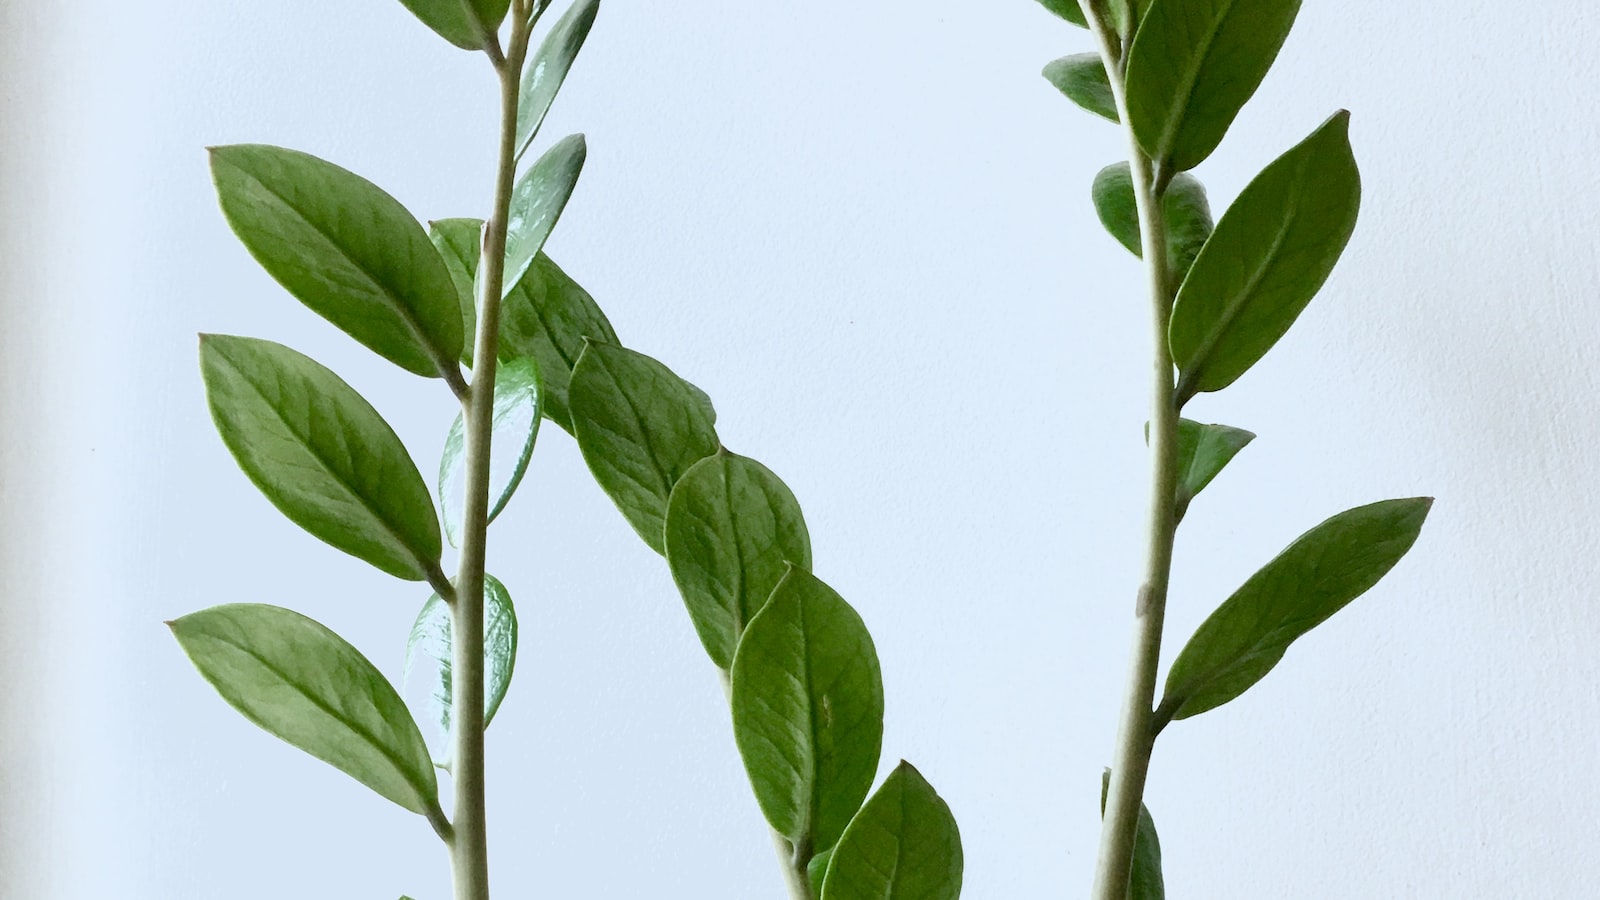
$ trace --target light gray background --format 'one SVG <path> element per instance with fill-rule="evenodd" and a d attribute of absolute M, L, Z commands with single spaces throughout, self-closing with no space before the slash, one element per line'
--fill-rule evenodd
<path fill-rule="evenodd" d="M 1097 228 L 1086 186 L 1124 147 L 1115 129 L 1072 108 L 1037 76 L 1042 64 L 1089 41 L 1027 0 L 608 1 L 545 134 L 588 133 L 589 166 L 549 249 L 602 302 L 624 341 L 667 362 L 716 397 L 725 443 L 774 467 L 805 503 L 819 572 L 859 608 L 878 639 L 889 703 L 883 763 L 912 758 L 960 817 L 970 899 L 1082 896 L 1093 864 L 1099 770 L 1108 759 L 1139 551 L 1146 323 L 1135 262 Z M 1596 80 L 1600 14 L 1576 0 L 1520 5 L 1309 1 L 1277 67 L 1202 176 L 1219 210 L 1255 172 L 1339 107 L 1349 107 L 1367 191 L 1359 230 L 1327 289 L 1275 352 L 1225 396 L 1200 398 L 1191 413 L 1262 434 L 1197 504 L 1180 538 L 1167 658 L 1222 596 L 1293 537 L 1338 509 L 1389 496 L 1436 493 L 1436 511 L 1415 551 L 1383 585 L 1305 641 L 1247 698 L 1166 733 L 1150 784 L 1173 898 L 1591 898 L 1597 873 L 1597 452 Z M 379 362 L 282 293 L 232 239 L 214 205 L 201 146 L 259 140 L 312 151 L 372 177 L 425 217 L 481 214 L 487 198 L 494 103 L 488 67 L 438 40 L 391 0 L 45 2 L 0 1 L 3 573 L 0 894 L 9 898 L 447 898 L 446 862 L 425 824 L 241 721 L 191 670 L 160 621 L 217 602 L 292 604 L 332 625 L 397 677 L 404 635 L 423 594 L 303 536 L 257 495 L 211 432 L 195 370 L 195 331 L 269 336 L 326 360 L 375 401 L 430 470 L 453 407 L 441 388 Z M 664 570 L 595 487 L 566 435 L 547 427 L 529 481 L 493 533 L 492 567 L 517 596 L 524 630 L 516 683 L 491 733 L 493 868 L 501 897 L 778 898 L 782 887 L 732 743 L 723 699 Z"/>

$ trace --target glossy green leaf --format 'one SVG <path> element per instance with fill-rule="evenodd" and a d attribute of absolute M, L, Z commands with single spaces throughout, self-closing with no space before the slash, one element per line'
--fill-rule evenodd
<path fill-rule="evenodd" d="M 1133 900 L 1164 900 L 1165 895 L 1160 843 L 1153 819 L 1148 807 L 1141 803 L 1131 867 L 1128 899 Z M 1106 769 L 1102 778 L 1101 811 L 1103 816 L 1109 787 L 1110 770 Z"/>
<path fill-rule="evenodd" d="M 1128 55 L 1126 71 L 1127 102 L 1132 129 L 1141 147 L 1154 160 L 1177 171 L 1190 170 L 1210 155 L 1268 72 L 1291 28 L 1301 0 L 1154 0 L 1142 21 Z"/>
<path fill-rule="evenodd" d="M 1354 230 L 1360 202 L 1360 178 L 1348 139 L 1348 113 L 1339 112 L 1299 145 L 1278 158 L 1248 185 L 1226 213 L 1196 259 L 1177 295 L 1170 328 L 1171 350 L 1180 370 L 1179 399 L 1186 400 L 1197 391 L 1216 391 L 1230 385 L 1261 358 L 1282 337 L 1326 281 Z"/>
<path fill-rule="evenodd" d="M 462 316 L 464 337 L 460 359 L 466 365 L 471 366 L 476 322 L 476 301 L 475 278 L 482 242 L 482 220 L 458 218 L 429 222 L 429 236 L 444 263 L 454 285 Z"/>
<path fill-rule="evenodd" d="M 489 522 L 493 521 L 507 505 L 523 478 L 532 456 L 541 419 L 539 377 L 533 360 L 523 359 L 500 364 L 495 379 L 490 456 L 490 501 Z M 438 488 L 446 537 L 454 547 L 460 545 L 465 498 L 465 441 L 463 416 L 458 414 L 447 435 L 441 459 Z"/>
<path fill-rule="evenodd" d="M 665 521 L 665 548 L 669 566 L 699 636 L 714 664 L 727 670 L 746 626 L 763 607 L 790 564 L 811 569 L 810 541 L 799 504 L 786 485 L 760 462 L 722 450 L 694 464 L 677 482 L 670 495 Z"/>
<path fill-rule="evenodd" d="M 569 136 L 549 149 L 516 184 L 511 201 L 502 296 L 510 294 L 538 256 L 572 194 L 586 157 L 586 144 L 583 134 Z"/>
<path fill-rule="evenodd" d="M 1256 436 L 1251 432 L 1222 425 L 1206 424 L 1180 418 L 1178 432 L 1178 491 L 1177 498 L 1180 516 L 1191 500 L 1215 478 L 1237 453 L 1250 443 Z"/>
<path fill-rule="evenodd" d="M 1163 199 L 1162 206 L 1168 252 L 1168 262 L 1175 282 L 1181 281 L 1213 230 L 1212 216 L 1204 186 L 1189 174 L 1179 174 L 1172 181 Z M 1129 165 L 1125 162 L 1109 166 L 1097 173 L 1092 189 L 1093 201 L 1101 222 L 1108 232 L 1137 257 L 1142 258 L 1142 235 Z"/>
<path fill-rule="evenodd" d="M 286 347 L 259 339 L 202 334 L 200 344 L 201 365 L 211 413 L 221 437 L 245 473 L 280 511 L 311 534 L 400 578 L 421 582 L 440 559 L 441 543 L 437 517 L 425 483 L 402 443 L 387 423 L 354 389 L 316 361 Z"/>
<path fill-rule="evenodd" d="M 958 900 L 963 874 L 963 854 L 958 826 L 948 806 L 913 766 L 903 761 L 853 819 L 834 850 L 822 894 L 829 900 Z"/>
<path fill-rule="evenodd" d="M 519 161 L 534 139 L 592 26 L 598 10 L 599 0 L 576 0 L 551 30 L 538 50 L 530 56 L 523 69 L 516 129 L 516 157 Z"/>
<path fill-rule="evenodd" d="M 583 352 L 586 339 L 610 345 L 619 343 L 612 326 L 592 297 L 549 258 L 541 253 L 505 300 L 501 312 L 500 359 L 530 358 L 537 364 L 541 379 L 543 413 L 571 434 L 573 429 L 568 397 L 572 371 Z"/>
<path fill-rule="evenodd" d="M 1086 20 L 1077 0 L 1038 0 L 1046 9 L 1065 20 L 1081 27 L 1087 27 Z"/>
<path fill-rule="evenodd" d="M 658 553 L 664 553 L 664 524 L 668 500 L 675 484 L 696 463 L 719 449 L 713 418 L 703 401 L 704 395 L 655 359 L 623 348 L 591 341 L 573 369 L 569 398 L 575 437 L 590 472 L 644 541 Z"/>
<path fill-rule="evenodd" d="M 1302 536 L 1252 577 L 1203 623 L 1171 666 L 1161 707 L 1177 719 L 1188 718 L 1231 701 L 1265 676 L 1283 656 L 1291 643 L 1323 622 L 1375 585 L 1411 549 L 1431 508 L 1431 497 L 1383 501 L 1338 514 Z"/>
<path fill-rule="evenodd" d="M 374 666 L 352 646 L 323 625 L 290 610 L 265 605 L 239 604 L 214 607 L 168 623 L 186 654 L 226 701 L 252 722 L 294 746 L 329 763 L 409 811 L 440 817 L 434 771 L 422 737 L 399 695 Z"/>
<path fill-rule="evenodd" d="M 1056 60 L 1046 65 L 1042 73 L 1047 80 L 1069 99 L 1081 107 L 1113 122 L 1120 121 L 1108 76 L 1098 53 L 1090 52 L 1070 55 Z"/>
<path fill-rule="evenodd" d="M 860 617 L 837 593 L 803 569 L 791 568 L 743 635 L 732 668 L 732 707 L 735 738 L 759 804 L 771 827 L 789 840 L 803 858 L 835 843 L 870 791 L 881 748 L 884 704 L 880 670 L 873 642 Z"/>
<path fill-rule="evenodd" d="M 497 0 L 469 0 L 444 0 L 400 0 L 416 17 L 446 40 L 460 48 L 470 50 L 479 50 L 485 46 L 485 29 L 477 19 L 480 8 L 495 5 L 503 6 L 507 5 Z"/>
<path fill-rule="evenodd" d="M 436 593 L 425 602 L 414 623 L 406 645 L 403 682 L 407 686 L 408 696 L 417 697 L 411 690 L 414 676 L 426 686 L 426 698 L 421 698 L 432 721 L 436 724 L 434 757 L 438 765 L 448 768 L 452 750 L 453 665 L 452 612 L 448 604 Z M 500 581 L 486 574 L 484 580 L 484 728 L 492 721 L 510 685 L 516 659 L 518 627 L 515 611 L 509 592 Z"/>
<path fill-rule="evenodd" d="M 365 179 L 332 164 L 300 152 L 262 145 L 238 145 L 211 149 L 212 172 L 225 218 L 250 253 L 291 295 L 372 350 L 415 374 L 437 377 L 460 358 L 465 334 L 451 276 L 420 225 L 398 201 Z"/>

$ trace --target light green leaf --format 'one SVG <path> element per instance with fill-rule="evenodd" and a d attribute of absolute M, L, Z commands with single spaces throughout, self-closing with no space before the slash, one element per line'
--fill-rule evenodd
<path fill-rule="evenodd" d="M 311 534 L 400 578 L 421 582 L 438 563 L 441 545 L 437 518 L 424 481 L 402 443 L 387 423 L 354 389 L 317 362 L 284 346 L 258 339 L 203 334 L 200 341 L 201 366 L 211 413 L 221 437 L 244 472 L 280 511 Z"/>
<path fill-rule="evenodd" d="M 958 900 L 963 874 L 963 854 L 958 826 L 948 806 L 913 766 L 903 761 L 855 817 L 835 848 L 822 893 L 829 900 Z"/>
<path fill-rule="evenodd" d="M 476 325 L 476 301 L 475 278 L 482 242 L 482 221 L 477 219 L 455 218 L 429 222 L 429 236 L 444 263 L 454 285 L 462 315 L 464 336 L 460 358 L 462 363 L 471 366 Z"/>
<path fill-rule="evenodd" d="M 1291 28 L 1301 0 L 1154 0 L 1142 21 L 1128 55 L 1126 74 L 1127 101 L 1132 129 L 1142 149 L 1159 164 L 1180 172 L 1192 169 L 1210 155 L 1269 70 Z"/>
<path fill-rule="evenodd" d="M 511 202 L 502 297 L 510 294 L 538 256 L 569 200 L 586 158 L 586 143 L 583 135 L 576 134 L 563 139 L 541 156 L 515 186 Z"/>
<path fill-rule="evenodd" d="M 699 636 L 714 664 L 727 670 L 746 626 L 763 607 L 790 564 L 809 570 L 812 564 L 809 537 L 798 502 L 784 483 L 760 462 L 722 450 L 694 464 L 672 488 L 665 520 L 665 548 L 669 566 Z"/>
<path fill-rule="evenodd" d="M 1216 391 L 1230 385 L 1261 358 L 1282 337 L 1326 281 L 1354 230 L 1360 201 L 1360 178 L 1348 140 L 1348 113 L 1341 111 L 1298 145 L 1272 163 L 1247 186 L 1227 212 L 1200 253 L 1177 295 L 1169 333 L 1173 357 L 1180 370 L 1178 395 L 1181 403 L 1200 391 Z"/>
<path fill-rule="evenodd" d="M 507 505 L 523 478 L 532 456 L 541 419 L 539 377 L 533 360 L 523 359 L 500 364 L 495 379 L 490 456 L 490 508 L 488 521 L 492 522 Z M 441 459 L 438 487 L 446 537 L 454 547 L 460 545 L 465 498 L 465 441 L 463 416 L 458 414 L 447 435 Z"/>
<path fill-rule="evenodd" d="M 702 399 L 704 395 L 655 359 L 623 348 L 591 341 L 573 369 L 569 397 L 574 435 L 592 475 L 645 542 L 658 553 L 664 553 L 664 522 L 671 489 L 693 464 L 717 451 L 720 446 L 714 428 L 714 420 Z"/>
<path fill-rule="evenodd" d="M 835 843 L 870 791 L 881 749 L 884 705 L 881 676 L 873 642 L 858 614 L 837 593 L 803 569 L 791 568 L 743 635 L 732 668 L 732 710 L 736 742 L 761 809 L 772 827 L 791 842 L 801 860 Z"/>
<path fill-rule="evenodd" d="M 538 50 L 530 56 L 523 70 L 516 126 L 516 159 L 520 160 L 535 138 L 540 127 L 592 26 L 598 10 L 599 0 L 576 0 L 551 30 Z"/>
<path fill-rule="evenodd" d="M 1170 669 L 1161 708 L 1177 719 L 1188 718 L 1231 701 L 1265 676 L 1283 656 L 1291 643 L 1336 613 L 1373 586 L 1396 565 L 1415 542 L 1432 505 L 1431 497 L 1383 501 L 1337 514 L 1301 537 L 1252 577 L 1201 625 Z"/>
<path fill-rule="evenodd" d="M 372 350 L 413 373 L 436 378 L 458 363 L 463 347 L 463 324 L 450 275 L 420 224 L 395 199 L 365 179 L 332 164 L 300 152 L 262 145 L 238 145 L 211 149 L 212 172 L 225 218 L 250 253 L 291 295 Z"/>
<path fill-rule="evenodd" d="M 1129 900 L 1164 900 L 1165 896 L 1160 844 L 1152 816 L 1147 806 L 1141 803 L 1135 839 L 1128 895 Z M 1110 770 L 1106 769 L 1102 778 L 1101 811 L 1103 817 L 1109 786 Z"/>
<path fill-rule="evenodd" d="M 329 763 L 407 810 L 442 820 L 433 769 L 422 737 L 397 692 L 364 656 L 325 626 L 290 610 L 265 605 L 239 604 L 214 607 L 168 623 L 183 649 L 203 675 L 231 706 L 257 725 L 294 746 Z"/>
<path fill-rule="evenodd" d="M 465 0 L 400 0 L 420 20 L 439 35 L 458 47 L 468 50 L 479 50 L 485 46 L 485 29 L 477 20 L 481 7 L 495 5 L 506 6 L 496 0 L 471 0 L 471 5 Z"/>
<path fill-rule="evenodd" d="M 812 900 L 821 900 L 826 873 L 831 860 L 834 848 L 831 847 L 816 854 L 807 865 L 807 875 L 811 892 Z"/>
<path fill-rule="evenodd" d="M 1162 206 L 1168 252 L 1168 264 L 1173 276 L 1173 284 L 1181 281 L 1213 230 L 1210 207 L 1203 184 L 1188 174 L 1179 174 L 1171 182 L 1163 199 Z M 1093 201 L 1101 222 L 1108 232 L 1137 257 L 1142 258 L 1142 235 L 1129 164 L 1125 162 L 1109 166 L 1098 173 L 1092 187 Z"/>
<path fill-rule="evenodd" d="M 1180 418 L 1178 432 L 1178 513 L 1180 517 L 1192 499 L 1214 479 L 1239 451 L 1249 444 L 1256 436 L 1251 432 L 1222 425 L 1206 424 Z"/>
<path fill-rule="evenodd" d="M 1046 9 L 1065 20 L 1081 27 L 1087 27 L 1086 20 L 1077 0 L 1038 0 Z"/>
<path fill-rule="evenodd" d="M 425 602 L 414 623 L 406 645 L 403 682 L 408 686 L 408 696 L 417 697 L 410 689 L 414 673 L 425 682 L 427 692 L 425 702 L 431 719 L 436 723 L 434 759 L 439 766 L 449 768 L 452 751 L 453 663 L 452 612 L 448 604 L 436 593 Z M 486 574 L 484 578 L 484 632 L 485 730 L 493 719 L 509 687 L 515 664 L 518 636 L 518 625 L 512 598 L 500 580 Z"/>
<path fill-rule="evenodd" d="M 1091 52 L 1071 55 L 1056 60 L 1046 65 L 1042 73 L 1047 80 L 1069 99 L 1081 107 L 1113 122 L 1119 121 L 1115 100 L 1107 74 L 1099 54 Z"/>
<path fill-rule="evenodd" d="M 583 351 L 586 339 L 610 345 L 618 344 L 617 337 L 609 321 L 590 295 L 545 255 L 540 254 L 512 292 L 505 299 L 502 307 L 500 355 L 502 360 L 530 358 L 537 364 L 541 379 L 543 413 L 566 431 L 573 432 L 568 393 L 573 369 Z"/>

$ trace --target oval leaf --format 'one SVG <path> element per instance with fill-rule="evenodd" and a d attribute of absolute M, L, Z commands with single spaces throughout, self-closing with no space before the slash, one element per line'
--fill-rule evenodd
<path fill-rule="evenodd" d="M 300 152 L 262 145 L 238 145 L 211 149 L 212 171 L 224 215 L 237 236 L 263 268 L 297 299 L 372 350 L 413 373 L 436 378 L 458 363 L 463 347 L 463 323 L 451 277 L 422 227 L 398 201 L 365 179 L 332 164 Z"/>
<path fill-rule="evenodd" d="M 881 748 L 884 704 L 880 670 L 873 642 L 858 614 L 828 586 L 803 569 L 791 568 L 741 639 L 732 669 L 732 710 L 736 741 L 761 809 L 772 827 L 792 843 L 800 860 L 834 845 L 870 791 Z"/>
<path fill-rule="evenodd" d="M 1189 174 L 1179 174 L 1172 180 L 1163 199 L 1162 208 L 1168 248 L 1168 262 L 1175 283 L 1182 280 L 1213 230 L 1212 216 L 1204 186 Z M 1099 219 L 1108 232 L 1137 257 L 1142 258 L 1142 235 L 1129 164 L 1125 162 L 1108 166 L 1097 174 L 1091 191 Z"/>
<path fill-rule="evenodd" d="M 482 241 L 482 220 L 458 218 L 429 222 L 429 236 L 444 263 L 454 285 L 463 323 L 463 339 L 460 361 L 471 366 L 476 322 L 476 300 L 475 279 Z"/>
<path fill-rule="evenodd" d="M 265 605 L 239 604 L 211 608 L 168 623 L 183 649 L 202 674 L 234 708 L 263 729 L 335 767 L 408 810 L 442 820 L 437 801 L 437 784 L 422 736 L 396 691 L 364 656 L 325 626 L 290 610 Z"/>
<path fill-rule="evenodd" d="M 1204 622 L 1179 655 L 1169 673 L 1161 707 L 1176 719 L 1188 718 L 1231 701 L 1261 679 L 1279 662 L 1291 643 L 1320 624 L 1375 585 L 1413 546 L 1432 505 L 1431 497 L 1383 501 L 1340 513 L 1305 534 L 1247 581 Z"/>
<path fill-rule="evenodd" d="M 1038 0 L 1046 9 L 1065 20 L 1081 27 L 1087 27 L 1087 22 L 1077 0 Z"/>
<path fill-rule="evenodd" d="M 532 456 L 541 419 L 539 377 L 533 360 L 522 359 L 501 364 L 495 378 L 490 457 L 490 489 L 491 505 L 488 521 L 492 522 L 506 506 L 523 479 Z M 464 419 L 458 414 L 447 435 L 441 459 L 438 488 L 446 535 L 453 547 L 460 545 L 465 493 Z"/>
<path fill-rule="evenodd" d="M 1114 122 L 1120 122 L 1110 83 L 1103 63 L 1098 53 L 1091 52 L 1072 55 L 1058 59 L 1046 65 L 1042 73 L 1047 80 L 1069 99 L 1086 110 Z"/>
<path fill-rule="evenodd" d="M 576 0 L 550 32 L 536 53 L 529 58 L 523 70 L 516 126 L 516 159 L 520 160 L 534 139 L 591 28 L 597 13 L 599 0 Z"/>
<path fill-rule="evenodd" d="M 809 537 L 798 502 L 785 484 L 760 462 L 723 450 L 694 464 L 675 485 L 669 499 L 665 521 L 665 548 L 669 566 L 701 640 L 716 666 L 728 669 L 746 625 L 759 613 L 790 564 L 809 570 L 812 564 Z"/>
<path fill-rule="evenodd" d="M 569 397 L 575 437 L 590 471 L 630 524 L 654 551 L 664 553 L 664 522 L 672 488 L 693 464 L 716 452 L 719 447 L 712 416 L 699 391 L 651 357 L 618 347 L 591 341 L 573 369 Z"/>
<path fill-rule="evenodd" d="M 838 843 L 828 868 L 822 895 L 829 900 L 958 900 L 963 872 L 963 854 L 958 826 L 947 805 L 915 768 L 903 760 L 881 787 L 854 818 Z"/>
<path fill-rule="evenodd" d="M 1129 52 L 1126 73 L 1127 103 L 1132 130 L 1141 147 L 1159 165 L 1181 171 L 1192 169 L 1212 153 L 1245 103 L 1250 99 L 1272 65 L 1293 24 L 1301 0 L 1154 0 L 1140 25 Z"/>
<path fill-rule="evenodd" d="M 583 352 L 586 340 L 617 345 L 617 336 L 603 312 L 588 293 L 542 252 L 504 301 L 501 312 L 500 359 L 530 358 L 536 363 L 541 379 L 543 413 L 571 434 L 573 430 L 568 394 L 573 368 Z"/>
<path fill-rule="evenodd" d="M 1152 816 L 1147 806 L 1141 803 L 1131 867 L 1128 900 L 1164 900 L 1165 896 L 1160 844 Z M 1106 769 L 1102 777 L 1101 811 L 1103 816 L 1109 786 L 1110 770 Z"/>
<path fill-rule="evenodd" d="M 280 511 L 311 534 L 400 578 L 422 582 L 439 562 L 441 545 L 437 519 L 427 488 L 403 444 L 379 414 L 352 388 L 331 371 L 296 351 L 265 340 L 219 335 L 201 335 L 201 365 L 211 413 L 221 437 L 244 472 Z"/>
<path fill-rule="evenodd" d="M 1249 444 L 1256 436 L 1251 432 L 1222 425 L 1206 424 L 1180 418 L 1178 432 L 1178 514 L 1180 518 L 1192 499 L 1214 479 L 1239 451 Z"/>
<path fill-rule="evenodd" d="M 417 697 L 437 726 L 432 743 L 436 764 L 449 769 L 452 750 L 453 663 L 452 610 L 437 593 L 426 601 L 413 625 L 407 642 L 402 683 L 407 686 L 407 695 L 413 697 L 425 691 L 425 696 Z M 518 624 L 511 597 L 502 582 L 486 574 L 484 578 L 484 628 L 485 730 L 492 720 L 509 688 L 515 664 L 518 635 Z"/>
<path fill-rule="evenodd" d="M 1201 251 L 1177 295 L 1169 334 L 1174 360 L 1180 369 L 1179 400 L 1185 401 L 1199 391 L 1217 391 L 1229 385 L 1251 367 L 1283 336 L 1327 279 L 1354 230 L 1360 202 L 1360 178 L 1348 140 L 1348 113 L 1341 112 L 1266 168 L 1241 192 Z"/>
<path fill-rule="evenodd" d="M 486 28 L 477 20 L 481 9 L 500 5 L 502 18 L 507 4 L 499 0 L 471 0 L 470 6 L 466 0 L 401 0 L 402 4 L 427 26 L 451 43 L 463 49 L 478 50 L 485 46 Z"/>
<path fill-rule="evenodd" d="M 515 186 L 511 201 L 502 296 L 511 293 L 540 252 L 569 200 L 586 158 L 586 144 L 583 134 L 569 136 L 549 149 L 529 170 Z"/>

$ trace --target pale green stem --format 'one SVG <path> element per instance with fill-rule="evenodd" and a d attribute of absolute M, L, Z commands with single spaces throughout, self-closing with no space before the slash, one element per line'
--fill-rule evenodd
<path fill-rule="evenodd" d="M 788 839 L 774 829 L 769 829 L 775 852 L 779 859 L 787 890 L 791 900 L 809 900 L 813 897 L 808 870 L 810 859 L 801 859 Z M 719 669 L 719 675 L 725 695 L 731 704 L 731 680 L 729 671 Z"/>

